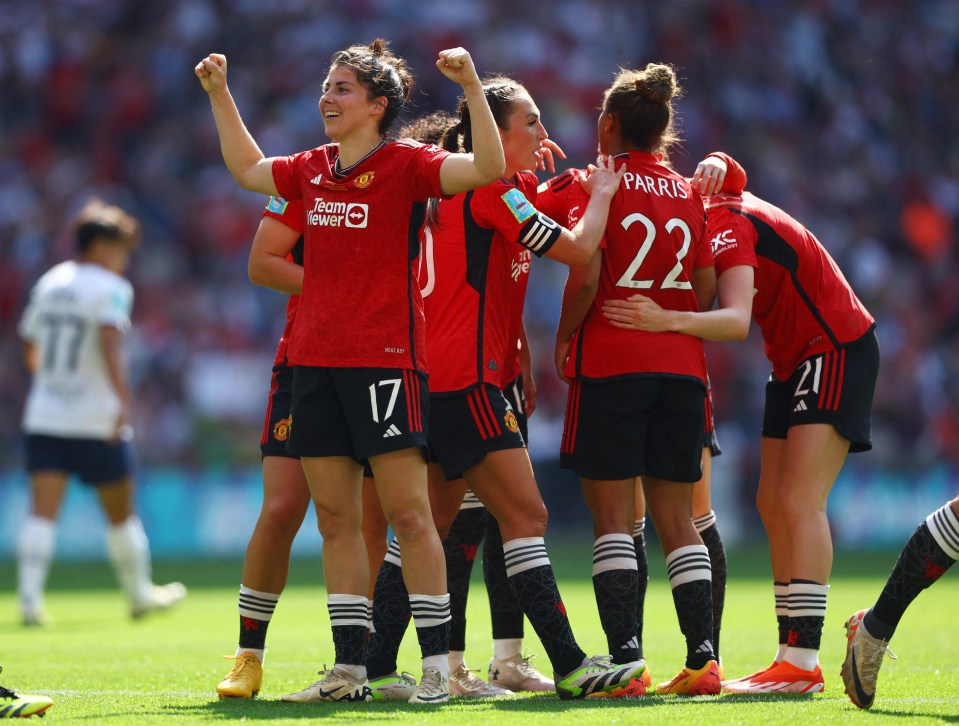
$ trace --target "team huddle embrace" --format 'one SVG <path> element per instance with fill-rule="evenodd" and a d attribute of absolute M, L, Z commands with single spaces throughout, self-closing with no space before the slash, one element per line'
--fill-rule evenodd
<path fill-rule="evenodd" d="M 324 541 L 323 564 L 335 658 L 319 681 L 282 699 L 297 702 L 387 699 L 434 705 L 455 696 L 504 696 L 516 691 L 554 690 L 563 699 L 733 693 L 816 693 L 825 687 L 818 659 L 832 554 L 824 503 L 848 452 L 870 449 L 870 407 L 880 359 L 874 322 L 818 239 L 785 212 L 747 192 L 744 168 L 723 152 L 709 155 L 688 179 L 670 167 L 668 150 L 676 141 L 672 102 L 680 91 L 673 68 L 659 63 L 618 73 L 600 101 L 597 163 L 538 182 L 536 170 L 554 171 L 563 149 L 549 138 L 534 99 L 519 81 L 503 76 L 481 79 L 463 48 L 440 51 L 436 68 L 463 89 L 459 107 L 391 130 L 414 84 L 406 63 L 378 40 L 334 53 L 318 105 L 329 143 L 290 156 L 266 158 L 245 126 L 228 88 L 226 57 L 213 53 L 195 67 L 210 100 L 226 165 L 240 186 L 270 197 L 250 251 L 250 280 L 290 295 L 287 324 L 276 355 L 263 435 L 264 505 L 247 551 L 239 599 L 240 635 L 235 667 L 216 689 L 222 697 L 253 697 L 261 689 L 267 627 L 286 582 L 291 543 L 312 500 Z M 718 454 L 703 340 L 742 340 L 754 319 L 761 330 L 772 367 L 762 425 L 762 474 L 756 499 L 770 541 L 779 639 L 771 667 L 726 681 L 718 655 L 727 561 L 709 496 L 711 457 Z M 545 545 L 547 513 L 527 453 L 526 417 L 534 412 L 536 391 L 522 311 L 533 256 L 569 266 L 553 354 L 557 373 L 570 387 L 559 459 L 579 476 L 594 528 L 593 583 L 609 653 L 589 657 L 576 643 Z M 654 687 L 641 638 L 647 570 L 644 530 L 647 507 L 664 550 L 672 595 L 687 649 L 684 669 Z M 480 542 L 493 624 L 493 655 L 485 682 L 465 662 L 465 592 Z M 422 675 L 418 680 L 398 669 L 397 652 L 411 618 L 422 650 Z M 533 626 L 552 667 L 552 679 L 535 669 L 522 652 L 524 617 Z"/>

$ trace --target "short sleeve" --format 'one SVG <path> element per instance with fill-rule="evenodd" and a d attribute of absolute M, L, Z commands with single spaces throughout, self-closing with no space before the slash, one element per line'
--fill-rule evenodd
<path fill-rule="evenodd" d="M 104 327 L 114 327 L 124 333 L 128 332 L 131 326 L 131 318 L 133 299 L 133 288 L 128 281 L 122 280 L 107 293 L 98 316 L 98 323 Z"/>
<path fill-rule="evenodd" d="M 720 275 L 729 268 L 740 265 L 748 265 L 755 268 L 759 266 L 755 251 L 755 246 L 758 236 L 754 226 L 741 215 L 730 212 L 727 207 L 715 207 L 707 213 L 708 226 L 707 231 L 715 262 L 716 274 Z"/>
<path fill-rule="evenodd" d="M 262 214 L 263 217 L 269 217 L 279 221 L 294 230 L 302 234 L 304 225 L 303 206 L 301 200 L 287 200 L 283 197 L 273 196 L 269 200 Z"/>
<path fill-rule="evenodd" d="M 413 144 L 411 152 L 412 156 L 410 161 L 408 181 L 412 186 L 413 198 L 417 201 L 425 201 L 431 198 L 438 198 L 442 195 L 440 177 L 440 170 L 444 161 L 450 156 L 451 152 L 431 144 L 419 144 L 415 142 L 403 142 Z"/>
<path fill-rule="evenodd" d="M 300 175 L 304 162 L 304 158 L 310 152 L 301 152 L 291 156 L 274 158 L 272 168 L 274 183 L 280 196 L 287 200 L 302 199 L 302 191 Z"/>

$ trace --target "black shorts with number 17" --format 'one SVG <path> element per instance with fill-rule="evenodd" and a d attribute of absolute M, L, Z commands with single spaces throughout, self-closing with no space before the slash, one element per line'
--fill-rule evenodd
<path fill-rule="evenodd" d="M 361 462 L 376 455 L 413 447 L 426 449 L 429 396 L 425 378 L 417 372 L 404 369 L 370 368 L 339 368 L 304 366 L 294 366 L 291 418 L 287 452 L 300 457 L 349 456 Z"/>

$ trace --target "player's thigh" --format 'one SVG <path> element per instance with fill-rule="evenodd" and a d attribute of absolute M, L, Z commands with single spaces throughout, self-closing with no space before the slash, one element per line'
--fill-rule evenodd
<path fill-rule="evenodd" d="M 807 424 L 791 427 L 787 436 L 780 489 L 781 495 L 795 506 L 807 507 L 825 511 L 827 498 L 849 452 L 850 442 L 830 424 Z"/>
<path fill-rule="evenodd" d="M 517 534 L 526 531 L 545 532 L 547 517 L 546 508 L 536 482 L 526 448 L 493 450 L 480 462 L 466 471 L 464 475 L 469 486 L 499 524 L 505 539 L 511 539 L 517 536 L 535 536 Z"/>
<path fill-rule="evenodd" d="M 592 516 L 595 536 L 617 533 L 631 534 L 635 520 L 636 482 L 635 477 L 621 480 L 608 481 L 581 479 L 583 495 Z"/>

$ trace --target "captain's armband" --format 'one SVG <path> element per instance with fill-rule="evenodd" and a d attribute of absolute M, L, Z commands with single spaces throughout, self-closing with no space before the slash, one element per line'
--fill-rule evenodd
<path fill-rule="evenodd" d="M 563 227 L 549 217 L 540 212 L 536 212 L 522 229 L 519 235 L 518 242 L 538 256 L 542 256 L 552 247 L 562 234 Z"/>

